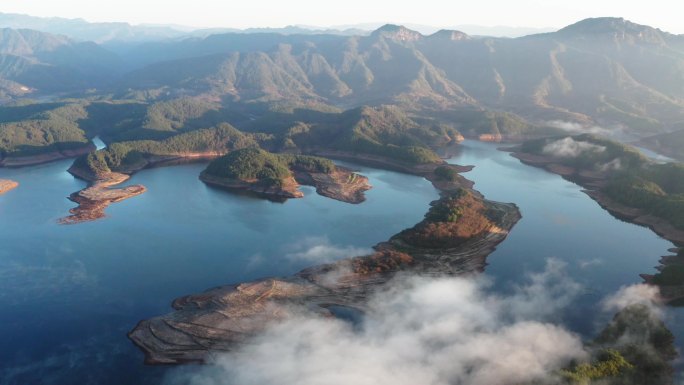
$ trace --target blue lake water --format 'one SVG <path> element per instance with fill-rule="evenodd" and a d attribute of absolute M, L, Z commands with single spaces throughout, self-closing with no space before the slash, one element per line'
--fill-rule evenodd
<path fill-rule="evenodd" d="M 327 259 L 362 254 L 375 244 L 421 220 L 430 202 L 438 197 L 437 191 L 422 178 L 390 172 L 361 168 L 373 185 L 362 205 L 353 205 L 321 197 L 312 188 L 304 187 L 305 198 L 279 203 L 232 194 L 205 186 L 197 177 L 205 165 L 195 164 L 145 170 L 135 175 L 129 182 L 144 184 L 149 190 L 144 194 L 110 206 L 105 219 L 73 225 L 58 225 L 56 221 L 75 205 L 65 198 L 86 185 L 65 172 L 71 161 L 63 161 L 47 165 L 18 169 L 0 169 L 0 177 L 19 181 L 20 187 L 0 197 L 0 376 L 0 383 L 87 384 L 157 383 L 165 369 L 142 366 L 143 355 L 126 339 L 126 333 L 141 319 L 170 311 L 170 301 L 176 297 L 201 291 L 214 286 L 274 275 L 287 275 Z"/>
<path fill-rule="evenodd" d="M 616 219 L 585 194 L 579 186 L 545 170 L 525 165 L 505 152 L 496 150 L 497 144 L 467 141 L 449 162 L 464 165 L 476 165 L 473 170 L 463 175 L 476 182 L 474 187 L 490 199 L 517 203 L 523 216 L 505 241 L 489 256 L 486 274 L 494 278 L 495 291 L 507 292 L 530 272 L 541 271 L 549 258 L 556 258 L 566 263 L 569 276 L 583 286 L 584 292 L 574 305 L 558 318 L 573 330 L 586 336 L 595 335 L 614 314 L 602 314 L 598 302 L 622 286 L 643 282 L 639 273 L 655 274 L 660 256 L 671 254 L 667 251 L 674 244 L 659 237 L 649 229 Z M 666 322 L 677 338 L 677 345 L 682 348 L 684 335 L 684 308 L 669 308 Z"/>
<path fill-rule="evenodd" d="M 168 312 L 171 299 L 219 285 L 275 275 L 288 275 L 313 264 L 359 253 L 420 220 L 438 193 L 422 178 L 362 167 L 374 188 L 367 193 L 367 201 L 355 206 L 318 196 L 312 188 L 304 187 L 305 197 L 280 204 L 208 188 L 196 178 L 205 165 L 195 164 L 144 170 L 129 181 L 147 186 L 147 193 L 108 207 L 105 220 L 66 226 L 56 224 L 74 204 L 65 197 L 86 185 L 66 173 L 70 160 L 21 169 L 0 169 L 0 177 L 19 181 L 20 187 L 0 197 L 0 378 L 0 384 L 157 384 L 169 368 L 143 366 L 141 353 L 126 339 L 126 333 L 141 319 Z M 647 229 L 625 223 L 610 216 L 573 184 L 543 170 L 526 166 L 489 144 L 467 142 L 452 162 L 477 166 L 467 175 L 488 198 L 518 203 L 524 216 L 504 243 L 490 257 L 486 274 L 495 278 L 495 290 L 506 291 L 529 271 L 541 271 L 547 258 L 554 257 L 567 261 L 569 274 L 587 288 L 578 306 L 563 317 L 574 330 L 590 333 L 596 327 L 593 316 L 586 315 L 600 298 L 622 285 L 640 282 L 639 273 L 653 272 L 658 259 L 671 245 Z"/>

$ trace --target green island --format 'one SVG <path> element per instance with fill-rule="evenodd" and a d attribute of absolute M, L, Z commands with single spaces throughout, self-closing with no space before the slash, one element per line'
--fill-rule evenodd
<path fill-rule="evenodd" d="M 370 186 L 366 177 L 361 176 L 345 168 L 336 166 L 331 160 L 318 157 L 293 154 L 273 154 L 257 147 L 249 147 L 231 152 L 212 161 L 200 175 L 200 179 L 206 183 L 211 185 L 229 189 L 248 191 L 274 199 L 300 198 L 305 195 L 298 189 L 300 183 L 315 186 L 319 194 L 339 200 L 351 203 L 359 203 L 364 200 L 363 191 L 368 190 Z"/>

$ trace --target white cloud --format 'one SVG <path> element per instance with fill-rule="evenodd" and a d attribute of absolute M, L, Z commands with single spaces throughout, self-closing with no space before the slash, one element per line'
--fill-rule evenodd
<path fill-rule="evenodd" d="M 548 143 L 544 146 L 542 152 L 547 155 L 566 158 L 574 158 L 586 152 L 595 152 L 600 153 L 605 151 L 606 147 L 583 141 L 576 141 L 571 136 Z"/>
<path fill-rule="evenodd" d="M 306 262 L 310 264 L 319 264 L 332 262 L 344 258 L 365 255 L 372 253 L 372 249 L 337 245 L 332 244 L 327 237 L 307 237 L 300 241 L 290 245 L 285 248 L 286 253 L 285 257 L 291 261 L 296 262 Z"/>
<path fill-rule="evenodd" d="M 578 264 L 581 269 L 586 269 L 592 267 L 598 266 L 603 264 L 603 260 L 596 258 L 592 259 L 588 260 L 584 259 L 579 261 Z"/>
<path fill-rule="evenodd" d="M 387 289 L 370 299 L 372 311 L 366 315 L 361 326 L 356 328 L 342 320 L 309 316 L 298 317 L 272 327 L 235 352 L 216 356 L 211 364 L 200 368 L 184 368 L 174 371 L 166 380 L 166 384 L 215 385 L 230 384 L 251 385 L 262 384 L 335 385 L 339 384 L 378 385 L 450 384 L 479 385 L 527 383 L 541 378 L 552 381 L 553 373 L 573 359 L 587 357 L 580 338 L 560 327 L 542 321 L 559 304 L 567 303 L 569 295 L 562 291 L 576 292 L 577 284 L 565 279 L 564 266 L 556 261 L 550 261 L 545 272 L 528 275 L 529 285 L 518 287 L 512 296 L 501 297 L 488 293 L 489 284 L 481 279 L 447 278 L 397 278 Z"/>
<path fill-rule="evenodd" d="M 657 286 L 642 284 L 635 284 L 637 285 L 623 286 L 617 292 L 603 300 L 602 303 L 604 310 L 611 312 L 617 312 L 628 306 L 639 304 L 649 307 L 653 315 L 662 318 L 662 310 L 660 306 L 660 294 Z"/>
<path fill-rule="evenodd" d="M 558 120 L 545 122 L 551 127 L 558 128 L 573 134 L 579 134 L 586 133 L 609 137 L 616 136 L 624 135 L 624 128 L 620 126 L 616 126 L 609 128 L 602 127 L 597 125 L 589 126 L 578 123 Z"/>
<path fill-rule="evenodd" d="M 622 170 L 623 167 L 620 158 L 616 158 L 608 162 L 603 164 L 599 166 L 599 170 L 603 172 L 612 171 L 617 171 Z"/>

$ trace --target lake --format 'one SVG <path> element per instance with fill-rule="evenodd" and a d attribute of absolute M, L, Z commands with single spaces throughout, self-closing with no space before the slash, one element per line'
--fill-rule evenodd
<path fill-rule="evenodd" d="M 135 175 L 128 183 L 141 183 L 149 189 L 145 194 L 108 207 L 108 217 L 95 222 L 64 226 L 55 222 L 75 205 L 64 197 L 86 185 L 65 172 L 71 161 L 18 169 L 0 169 L 0 177 L 19 181 L 20 187 L 0 197 L 0 321 L 0 383 L 93 384 L 158 383 L 168 368 L 142 366 L 143 355 L 126 339 L 126 333 L 141 319 L 169 312 L 171 299 L 215 286 L 267 276 L 292 274 L 302 268 L 341 257 L 366 253 L 369 247 L 420 221 L 438 192 L 423 178 L 358 166 L 373 186 L 363 204 L 352 205 L 317 196 L 313 188 L 303 187 L 305 198 L 276 203 L 206 187 L 197 177 L 204 164 L 194 164 L 145 170 Z M 588 335 L 596 330 L 596 320 L 583 312 L 592 311 L 599 299 L 623 285 L 640 282 L 639 273 L 653 273 L 658 259 L 672 245 L 649 230 L 617 220 L 580 191 L 579 187 L 543 170 L 524 165 L 490 144 L 467 142 L 450 162 L 477 166 L 466 175 L 487 198 L 516 203 L 524 216 L 509 236 L 490 257 L 486 274 L 494 278 L 494 290 L 507 291 L 530 271 L 540 271 L 550 256 L 567 262 L 569 274 L 587 288 L 577 304 L 563 317 L 569 328 Z"/>
<path fill-rule="evenodd" d="M 430 201 L 437 199 L 438 193 L 428 182 L 418 177 L 361 167 L 373 186 L 362 205 L 353 205 L 321 197 L 310 187 L 303 187 L 305 198 L 278 203 L 230 193 L 208 187 L 197 179 L 205 164 L 194 164 L 145 170 L 135 175 L 128 183 L 143 183 L 149 190 L 144 194 L 110 206 L 107 210 L 108 217 L 98 221 L 73 225 L 58 225 L 56 221 L 75 205 L 65 197 L 87 185 L 66 172 L 71 160 L 18 169 L 0 169 L 0 177 L 19 181 L 20 187 L 0 197 L 0 338 L 0 383 L 28 384 L 37 382 L 55 384 L 85 384 L 158 383 L 164 368 L 144 367 L 142 353 L 126 338 L 126 334 L 140 319 L 169 312 L 171 299 L 215 286 L 267 276 L 289 275 L 311 265 L 351 255 L 363 255 L 372 246 L 422 219 Z"/>
<path fill-rule="evenodd" d="M 508 292 L 530 272 L 542 271 L 548 258 L 559 259 L 566 263 L 569 276 L 584 286 L 584 293 L 566 313 L 558 316 L 560 321 L 572 330 L 588 337 L 595 336 L 614 315 L 601 313 L 598 302 L 622 286 L 643 282 L 639 273 L 655 274 L 661 256 L 670 254 L 667 249 L 674 247 L 672 243 L 659 237 L 649 229 L 616 219 L 585 194 L 579 186 L 543 169 L 525 165 L 505 152 L 496 150 L 499 144 L 465 141 L 457 154 L 448 162 L 464 165 L 476 165 L 473 170 L 462 175 L 476 182 L 474 187 L 490 199 L 517 203 L 523 216 L 508 237 L 489 257 L 485 274 L 494 278 L 494 290 Z M 668 308 L 666 323 L 677 338 L 676 344 L 681 349 L 684 336 L 684 308 Z"/>

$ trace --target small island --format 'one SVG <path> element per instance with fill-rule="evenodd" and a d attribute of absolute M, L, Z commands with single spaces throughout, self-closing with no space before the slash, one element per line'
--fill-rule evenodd
<path fill-rule="evenodd" d="M 0 179 L 0 195 L 18 187 L 18 183 L 12 180 Z"/>
<path fill-rule="evenodd" d="M 145 187 L 141 185 L 134 185 L 121 188 L 110 187 L 124 182 L 131 177 L 125 174 L 111 172 L 106 174 L 99 174 L 89 187 L 74 193 L 69 196 L 70 200 L 78 204 L 77 207 L 69 210 L 71 215 L 60 219 L 58 223 L 65 224 L 72 224 L 96 220 L 105 217 L 105 210 L 110 204 L 124 200 L 134 196 L 140 195 L 146 191 Z M 73 173 L 77 171 L 69 169 Z"/>
<path fill-rule="evenodd" d="M 305 195 L 298 189 L 300 185 L 308 185 L 316 187 L 318 193 L 323 196 L 349 203 L 360 203 L 365 200 L 364 191 L 371 188 L 366 177 L 355 173 L 343 167 L 337 166 L 330 160 L 318 157 L 292 154 L 275 154 L 256 147 L 251 147 L 230 152 L 226 155 L 212 161 L 200 175 L 200 179 L 210 185 L 231 190 L 241 190 L 246 191 L 275 200 L 282 200 L 290 198 L 300 198 Z"/>

